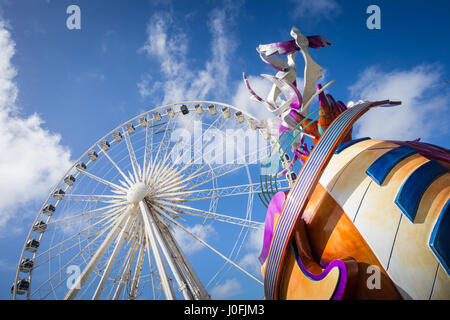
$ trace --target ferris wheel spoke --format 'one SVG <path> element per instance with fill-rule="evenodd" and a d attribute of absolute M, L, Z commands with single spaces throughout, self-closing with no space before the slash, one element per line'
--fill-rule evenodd
<path fill-rule="evenodd" d="M 173 210 L 172 213 L 177 214 L 181 213 L 187 215 L 199 217 L 227 223 L 235 225 L 243 226 L 248 228 L 257 229 L 257 230 L 263 228 L 264 223 L 235 217 L 229 215 L 221 214 L 216 212 L 212 212 L 195 208 L 180 204 L 173 203 L 161 200 L 157 202 L 159 203 L 159 209 L 164 208 L 168 210 L 172 210 L 170 207 L 178 209 L 178 211 Z"/>
<path fill-rule="evenodd" d="M 269 144 L 265 144 L 263 147 L 253 148 L 250 152 L 245 152 L 238 148 L 234 148 L 234 143 L 233 145 L 233 159 L 225 159 L 223 165 L 218 166 L 214 169 L 219 169 L 227 165 L 240 164 L 245 164 L 256 163 L 257 161 L 267 157 L 267 151 L 271 148 Z M 214 156 L 218 159 L 222 159 L 222 162 L 224 156 L 228 157 L 227 152 L 228 154 L 230 146 L 226 145 L 226 147 L 222 148 L 222 152 Z M 210 153 L 202 154 L 203 158 L 211 153 L 215 149 L 213 149 L 208 152 Z M 227 143 L 227 138 L 225 136 L 225 143 Z M 236 155 L 234 152 L 236 150 Z"/>
<path fill-rule="evenodd" d="M 171 300 L 175 300 L 175 294 L 173 290 L 172 282 L 168 274 L 159 249 L 158 246 L 158 241 L 156 236 L 154 232 L 154 222 L 147 206 L 142 200 L 139 204 L 141 213 L 143 218 L 145 232 L 149 245 L 147 248 L 152 251 L 158 271 L 160 280 L 166 299 Z M 150 257 L 150 250 L 147 255 Z"/>
<path fill-rule="evenodd" d="M 172 229 L 168 222 L 164 224 L 165 220 L 160 220 L 159 227 L 162 233 L 166 235 L 164 239 L 172 254 L 175 258 L 180 269 L 183 274 L 193 299 L 198 300 L 209 300 L 210 296 L 201 282 L 196 273 L 193 269 L 190 263 L 179 246 L 172 232 L 170 232 L 169 228 Z"/>
<path fill-rule="evenodd" d="M 161 143 L 155 142 L 154 144 L 154 139 L 153 139 L 156 134 L 160 133 L 162 132 L 158 132 L 154 133 L 152 128 L 158 126 L 163 125 L 168 123 L 166 122 L 162 123 L 151 126 L 147 126 L 146 129 L 145 146 L 143 163 L 142 172 L 145 184 L 146 183 L 148 183 L 148 177 L 150 173 L 151 168 L 154 166 L 154 155 L 152 151 L 153 147 L 158 148 L 160 148 L 159 147 Z M 148 128 L 152 129 L 150 134 Z M 150 135 L 150 143 L 148 141 Z M 150 152 L 149 153 L 149 149 L 151 149 Z"/>
<path fill-rule="evenodd" d="M 225 187 L 221 187 L 205 189 L 200 189 L 185 191 L 182 190 L 174 192 L 169 192 L 163 193 L 157 198 L 163 198 L 167 197 L 180 196 L 184 197 L 184 201 L 194 201 L 206 199 L 226 197 L 229 196 L 237 196 L 249 194 L 253 194 L 261 192 L 261 183 L 252 183 L 254 184 L 237 185 Z M 278 190 L 288 190 L 289 188 L 288 181 L 284 179 L 277 181 Z M 194 197 L 200 197 L 198 198 L 192 198 Z"/>
<path fill-rule="evenodd" d="M 124 261 L 124 264 L 119 272 L 117 278 L 116 276 L 116 281 L 118 281 L 117 287 L 115 291 L 112 300 L 116 300 L 119 298 L 125 284 L 125 282 L 129 281 L 128 275 L 129 277 L 130 270 L 132 265 L 136 259 L 136 257 L 140 242 L 139 240 L 139 236 L 138 235 L 134 237 L 132 245 L 131 245 L 126 257 Z M 125 263 L 126 260 L 126 265 Z M 119 278 L 120 275 L 120 280 Z"/>
<path fill-rule="evenodd" d="M 119 218 L 116 224 L 110 231 L 103 242 L 96 251 L 91 259 L 82 272 L 77 281 L 77 285 L 70 289 L 66 295 L 65 300 L 76 298 L 75 297 L 80 289 L 78 289 L 82 286 L 98 263 L 100 259 L 104 254 L 106 250 L 111 244 L 114 239 L 120 231 L 122 227 L 129 215 L 137 210 L 136 206 L 130 205 L 125 211 Z"/>
<path fill-rule="evenodd" d="M 82 292 L 81 297 L 84 295 L 97 278 L 99 273 L 96 273 L 96 274 L 87 286 L 84 286 L 84 292 Z M 106 261 L 103 266 L 98 269 L 98 270 L 102 270 L 105 268 L 106 264 Z M 79 265 L 81 266 L 85 264 L 89 264 L 88 263 L 84 258 L 84 264 L 81 264 Z M 88 256 L 90 257 L 87 258 L 91 258 L 93 257 L 95 253 L 94 253 Z M 114 227 L 112 224 L 111 226 L 108 230 L 113 228 Z M 81 285 L 77 284 L 80 288 L 81 290 Z M 102 232 L 103 235 L 106 232 Z M 95 240 L 96 240 L 99 238 L 97 237 Z M 91 244 L 93 243 L 92 241 Z M 95 265 L 94 267 L 96 267 Z"/>
<path fill-rule="evenodd" d="M 176 147 L 180 141 L 179 139 L 174 145 L 169 153 L 165 154 L 164 159 L 160 162 L 162 163 L 158 166 L 158 170 L 156 170 L 156 175 L 153 177 L 152 175 L 152 180 L 156 183 L 158 183 L 162 177 L 166 176 L 168 174 L 172 175 L 174 174 L 173 167 L 173 163 L 171 166 L 168 162 L 169 156 L 171 156 Z"/>
<path fill-rule="evenodd" d="M 102 147 L 98 146 L 103 154 L 105 155 L 110 162 L 117 170 L 129 185 L 130 187 L 133 183 L 131 181 L 120 168 L 112 159 L 106 151 L 100 148 Z"/>
<path fill-rule="evenodd" d="M 123 130 L 126 144 L 130 160 L 132 167 L 133 172 L 136 179 L 141 179 L 141 169 L 138 162 L 136 158 L 136 155 L 130 139 L 129 133 L 124 128 Z"/>
<path fill-rule="evenodd" d="M 152 172 L 148 177 L 149 182 L 150 180 L 150 186 L 156 185 L 158 182 L 158 178 L 161 174 L 162 161 L 156 164 L 154 168 L 152 168 Z"/>
<path fill-rule="evenodd" d="M 137 295 L 137 289 L 139 284 L 140 276 L 142 271 L 144 259 L 145 259 L 146 245 L 146 238 L 143 236 L 141 236 L 141 242 L 139 250 L 138 259 L 136 263 L 132 282 L 129 294 L 129 298 L 132 300 L 136 299 Z M 149 262 L 150 267 L 150 271 L 153 279 L 153 272 L 151 267 L 151 263 Z M 154 297 L 154 290 L 153 292 L 153 299 Z M 148 258 L 149 258 L 150 261 L 150 255 Z"/>
<path fill-rule="evenodd" d="M 115 284 L 117 283 L 116 289 L 114 293 L 113 300 L 117 300 L 120 296 L 120 294 L 123 288 L 124 284 L 130 281 L 129 276 L 130 268 L 136 258 L 137 250 L 139 246 L 140 242 L 139 237 L 142 227 L 139 223 L 143 220 L 136 216 L 132 219 L 134 220 L 128 231 L 128 236 L 124 238 L 124 243 L 123 248 L 128 247 L 128 250 L 115 279 L 114 279 L 109 293 L 107 299 L 110 299 L 112 294 L 114 290 Z"/>
<path fill-rule="evenodd" d="M 101 272 L 106 266 L 107 262 L 105 262 L 98 270 L 94 275 L 90 281 L 87 285 L 84 285 L 83 289 L 84 289 L 79 295 L 80 299 L 84 296 L 95 282 L 99 276 Z"/>
<path fill-rule="evenodd" d="M 182 173 L 195 164 L 201 164 L 201 160 L 204 160 L 204 154 L 202 153 L 196 152 L 195 147 L 199 141 L 203 141 L 203 138 L 205 135 L 213 126 L 220 118 L 219 116 L 213 123 L 211 123 L 209 127 L 205 130 L 201 136 L 196 139 L 189 149 L 184 150 L 182 155 L 177 158 L 172 165 L 172 169 L 177 164 L 180 159 L 184 159 L 184 156 L 187 151 L 191 152 L 190 151 L 194 148 L 194 157 L 192 158 L 190 157 L 191 161 L 188 161 L 182 168 L 178 170 L 178 173 Z M 208 161 L 205 161 L 205 164 L 199 168 L 194 172 L 194 174 L 200 171 L 204 168 L 209 165 Z M 197 154 L 201 154 L 199 158 L 195 158 Z M 220 129 L 221 129 L 225 122 L 224 121 L 220 127 Z"/>
<path fill-rule="evenodd" d="M 229 270 L 233 267 L 230 265 L 225 261 L 222 265 L 217 271 L 215 275 L 211 278 L 207 285 L 207 288 L 220 274 L 220 276 L 216 283 L 220 281 L 223 277 L 224 278 L 228 270 Z M 234 255 L 235 259 L 237 258 L 243 246 L 244 242 L 243 240 L 238 248 L 238 242 L 237 240 L 234 244 L 232 249 L 229 255 L 230 260 Z M 244 228 L 242 228 L 239 234 L 239 238 L 244 230 Z M 246 236 L 249 230 L 248 228 L 244 231 L 246 231 L 246 233 L 244 237 Z M 227 267 L 228 265 L 228 268 L 224 271 L 225 267 Z"/>
<path fill-rule="evenodd" d="M 111 182 L 101 178 L 80 168 L 78 171 L 87 176 L 95 180 L 112 188 L 123 193 L 126 193 L 126 189 Z"/>
<path fill-rule="evenodd" d="M 106 232 L 113 227 L 113 223 L 111 225 L 98 232 L 93 240 L 87 245 L 78 253 L 75 255 L 68 261 L 58 270 L 51 275 L 50 275 L 48 279 L 41 284 L 34 292 L 30 294 L 30 297 L 34 296 L 36 293 L 48 283 L 52 283 L 51 282 L 55 276 L 56 277 L 59 274 L 64 270 L 73 262 L 80 256 Z M 66 278 L 66 280 L 69 276 L 69 274 Z"/>
<path fill-rule="evenodd" d="M 142 175 L 144 179 L 144 183 L 147 184 L 146 169 L 147 163 L 147 159 L 149 152 L 149 146 L 152 147 L 153 143 L 153 128 L 154 126 L 147 125 L 145 128 L 145 140 L 144 153 L 142 171 Z M 148 141 L 150 128 L 151 128 L 150 138 L 150 142 Z M 153 162 L 149 158 L 150 162 L 149 163 Z M 151 151 L 150 153 L 150 157 L 152 155 Z"/>
<path fill-rule="evenodd" d="M 201 172 L 200 171 L 207 166 L 208 166 L 208 163 L 206 163 L 189 175 L 183 180 L 183 182 L 190 181 L 209 173 L 213 175 L 212 179 L 205 182 L 208 182 L 219 177 L 245 167 L 248 165 L 246 163 L 238 165 L 228 164 L 229 163 L 222 164 L 216 167 L 211 167 L 210 165 L 210 168 Z M 217 176 L 214 173 L 215 170 L 217 170 L 229 167 L 233 167 L 233 169 L 222 174 Z"/>
<path fill-rule="evenodd" d="M 55 225 L 61 223 L 66 222 L 64 221 L 80 218 L 86 216 L 90 214 L 103 211 L 107 209 L 113 209 L 113 210 L 118 207 L 124 205 L 121 203 L 119 204 L 114 204 L 108 205 L 98 208 L 81 212 L 81 213 L 62 218 L 49 221 L 47 225 L 49 226 L 55 224 Z"/>
<path fill-rule="evenodd" d="M 120 286 L 120 282 L 122 281 L 124 274 L 125 269 L 129 261 L 134 245 L 134 242 L 133 245 L 129 247 L 126 254 L 116 275 L 111 281 L 112 283 L 109 291 L 105 299 L 110 300 L 113 293 L 114 289 L 116 289 Z"/>
<path fill-rule="evenodd" d="M 112 253 L 109 257 L 108 261 L 96 290 L 92 299 L 95 300 L 99 299 L 104 287 L 105 283 L 108 278 L 112 268 L 114 264 L 118 254 L 124 241 L 129 234 L 129 228 L 134 220 L 134 217 L 131 216 L 131 213 L 129 213 L 127 219 L 123 228 L 121 229 L 117 238 L 115 246 Z"/>
<path fill-rule="evenodd" d="M 168 162 L 169 156 L 172 156 L 172 152 L 177 149 L 176 148 L 176 147 L 181 140 L 180 139 L 176 141 L 176 142 L 169 152 L 168 152 L 170 144 L 169 142 L 166 149 L 165 147 L 165 153 L 161 161 L 160 161 L 156 164 L 155 169 L 151 171 L 151 174 L 146 178 L 150 179 L 151 178 L 152 183 L 157 183 L 164 174 L 172 169 L 173 165 L 169 165 Z"/>
<path fill-rule="evenodd" d="M 144 201 L 140 204 L 142 215 L 146 215 L 155 238 L 161 250 L 164 255 L 174 277 L 178 285 L 178 287 L 185 299 L 190 300 L 193 298 L 191 293 L 187 282 L 177 264 L 175 258 L 173 250 L 169 249 L 169 245 L 167 241 L 169 234 L 164 233 L 166 229 L 161 227 L 161 224 L 155 221 L 156 217 L 153 212 L 150 211 L 146 203 Z"/>
<path fill-rule="evenodd" d="M 170 139 L 164 151 L 164 156 L 162 157 L 162 161 L 160 161 L 161 165 L 160 167 L 165 167 L 167 162 L 169 158 L 169 156 L 171 156 L 173 151 L 177 149 L 175 147 L 180 143 L 181 139 L 181 138 L 177 140 L 172 147 L 171 149 L 170 147 L 170 151 L 169 153 L 170 141 L 171 141 Z"/>
<path fill-rule="evenodd" d="M 171 191 L 180 190 L 188 185 L 182 184 L 187 182 L 183 182 L 183 177 L 172 173 L 165 177 L 165 178 L 162 184 L 159 188 L 155 188 L 149 191 L 153 194 L 155 194 L 158 192 L 164 192 L 167 190 L 173 190 Z M 150 184 L 153 185 L 154 183 Z"/>
<path fill-rule="evenodd" d="M 220 171 L 221 169 L 225 169 L 228 167 L 235 167 L 235 171 L 236 170 L 240 169 L 248 165 L 244 160 L 246 159 L 242 157 L 236 159 L 237 164 L 229 163 L 224 163 L 219 165 L 215 167 L 211 167 L 204 171 L 200 171 L 203 169 L 207 166 L 207 163 L 206 163 L 191 174 L 185 179 L 187 179 L 191 180 L 192 179 L 198 178 L 204 175 L 205 174 L 212 173 L 216 171 Z M 256 151 L 252 153 L 259 153 L 260 153 L 260 151 Z M 233 171 L 228 171 L 225 173 L 229 173 Z M 243 164 L 238 162 L 243 161 Z M 223 174 L 219 175 L 223 177 Z M 253 154 L 251 153 L 249 155 Z"/>
<path fill-rule="evenodd" d="M 71 247 L 65 249 L 67 250 L 58 252 L 58 255 L 50 256 L 50 254 L 51 252 L 64 245 L 64 244 L 77 237 L 100 224 L 106 222 L 103 226 L 104 229 L 109 229 L 113 224 L 117 218 L 117 215 L 121 212 L 117 211 L 116 213 L 111 215 L 111 217 L 106 217 L 99 221 L 95 223 L 90 225 L 83 230 L 78 232 L 70 237 L 62 241 L 43 252 L 36 256 L 35 259 L 36 260 L 48 254 L 49 255 L 49 259 L 39 264 L 35 264 L 37 265 L 33 268 L 36 268 L 43 264 L 48 262 L 76 246 L 80 244 L 79 242 L 76 243 Z M 87 241 L 94 236 L 95 236 L 102 231 L 100 231 L 86 238 L 81 241 Z M 92 244 L 92 241 L 86 248 Z"/>
<path fill-rule="evenodd" d="M 39 234 L 40 248 L 32 257 L 34 266 L 25 279 L 33 280 L 33 291 L 28 290 L 26 298 L 103 299 L 136 299 L 141 296 L 174 299 L 181 295 L 187 299 L 210 299 L 209 295 L 181 248 L 175 239 L 175 231 L 189 234 L 200 244 L 221 257 L 212 274 L 217 273 L 216 279 L 223 278 L 230 269 L 236 268 L 261 284 L 257 277 L 240 265 L 239 254 L 250 231 L 263 228 L 263 223 L 252 220 L 253 195 L 262 191 L 262 183 L 253 183 L 249 164 L 263 156 L 265 146 L 258 142 L 259 148 L 248 148 L 255 134 L 245 132 L 245 148 L 238 145 L 243 137 L 234 135 L 230 141 L 224 128 L 234 120 L 233 126 L 247 128 L 241 115 L 228 112 L 231 106 L 213 102 L 201 101 L 172 104 L 151 110 L 128 121 L 107 134 L 78 159 L 57 185 L 66 193 L 59 192 L 54 210 L 49 205 L 39 212 L 37 219 L 46 223 L 46 233 Z M 200 221 L 225 223 L 225 230 L 231 230 L 234 238 L 229 246 L 222 243 L 207 243 L 202 236 L 196 236 L 186 224 Z M 230 200 L 248 198 L 246 207 L 242 206 L 238 213 L 228 209 L 217 210 L 220 198 Z M 68 269 L 69 265 L 77 265 L 82 270 L 75 287 L 70 287 Z M 204 149 L 201 141 L 212 145 L 218 142 L 227 148 Z M 171 132 L 184 127 L 192 134 L 174 136 Z M 280 191 L 288 185 L 285 180 L 274 180 Z M 225 158 L 229 162 L 228 148 L 233 147 L 233 163 L 224 163 Z M 86 163 L 90 169 L 78 164 L 87 156 L 92 161 Z M 17 267 L 15 279 L 16 284 L 24 272 Z M 214 103 L 205 110 L 203 105 L 193 107 L 193 103 Z M 242 178 L 244 173 L 248 181 L 237 182 L 233 177 Z M 91 162 L 99 158 L 96 166 L 90 168 Z M 220 252 L 226 247 L 227 256 Z M 22 253 L 20 263 L 27 256 Z M 76 186 L 70 187 L 77 179 Z"/>
<path fill-rule="evenodd" d="M 58 289 L 62 284 L 66 282 L 70 275 L 68 275 L 64 278 L 60 279 L 60 281 L 55 285 L 54 286 L 52 282 L 49 283 L 51 288 L 51 290 L 48 290 L 47 294 L 45 295 L 44 295 L 43 299 L 47 298 L 49 295 L 53 293 L 56 297 L 56 289 Z"/>
<path fill-rule="evenodd" d="M 110 210 L 100 215 L 99 215 L 85 219 L 78 219 L 74 221 L 70 221 L 66 220 L 66 223 L 54 225 L 54 227 L 47 225 L 47 231 L 55 231 L 60 229 L 65 230 L 67 230 L 77 225 L 85 224 L 93 222 L 100 219 L 112 217 L 111 213 L 115 212 L 115 208 Z"/>
<path fill-rule="evenodd" d="M 127 196 L 123 195 L 99 195 L 91 194 L 93 195 L 72 194 L 66 194 L 63 199 L 73 201 L 93 202 L 114 203 L 118 203 L 121 201 L 125 201 Z"/>
<path fill-rule="evenodd" d="M 219 175 L 215 175 L 211 178 L 203 181 L 190 187 L 185 190 L 187 191 L 192 190 L 196 188 L 214 180 L 216 180 L 221 177 L 236 171 L 243 168 L 247 166 L 246 164 L 242 164 L 244 165 L 240 165 L 232 166 L 232 168 L 224 172 Z"/>
<path fill-rule="evenodd" d="M 146 173 L 147 179 L 147 181 L 149 177 L 153 175 L 153 171 L 155 167 L 155 161 L 159 158 L 159 154 L 161 150 L 161 148 L 164 143 L 165 138 L 167 133 L 169 130 L 168 131 L 169 124 L 170 126 L 172 122 L 172 118 L 166 122 L 166 125 L 164 133 L 164 134 L 161 140 L 156 154 L 154 158 L 152 156 L 152 161 L 149 165 Z"/>
<path fill-rule="evenodd" d="M 258 283 L 264 286 L 263 282 L 250 273 L 233 261 L 229 259 L 224 255 L 217 250 L 202 239 L 190 231 L 185 228 L 174 219 L 157 207 L 154 208 L 163 216 L 183 231 L 190 235 L 198 241 L 205 246 L 229 263 Z"/>
<path fill-rule="evenodd" d="M 196 146 L 203 141 L 203 137 L 213 128 L 215 127 L 217 121 L 218 122 L 221 118 L 222 117 L 217 117 L 207 128 L 202 134 L 201 136 L 197 137 L 196 141 L 195 139 L 194 141 L 189 148 L 184 149 L 182 153 L 176 159 L 173 163 L 172 166 L 173 168 L 182 158 L 183 160 L 187 152 L 191 152 L 192 149 L 194 149 L 194 157 L 195 159 L 195 154 L 197 154 L 197 152 L 195 152 L 195 146 Z M 193 161 L 189 161 L 185 166 L 180 169 L 179 172 L 182 172 L 189 168 L 192 165 L 199 162 L 197 160 L 193 159 Z M 221 129 L 224 124 L 225 122 L 224 121 L 220 127 Z"/>

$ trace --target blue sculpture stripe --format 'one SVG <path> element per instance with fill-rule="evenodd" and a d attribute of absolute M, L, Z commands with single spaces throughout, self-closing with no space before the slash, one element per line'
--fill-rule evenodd
<path fill-rule="evenodd" d="M 450 210 L 450 199 L 448 199 L 443 209 L 440 214 L 438 219 L 434 227 L 430 238 L 429 245 L 448 275 L 450 275 Z"/>
<path fill-rule="evenodd" d="M 410 156 L 417 153 L 417 150 L 407 145 L 404 145 L 393 149 L 389 151 L 380 157 L 366 170 L 366 174 L 374 181 L 381 186 L 384 180 L 392 169 L 401 161 Z"/>
<path fill-rule="evenodd" d="M 338 154 L 345 149 L 359 142 L 371 139 L 370 137 L 365 137 L 356 139 L 346 142 L 345 142 L 339 145 L 335 152 L 335 154 Z"/>
<path fill-rule="evenodd" d="M 349 109 L 345 112 L 330 126 L 313 151 L 301 172 L 296 183 L 287 198 L 285 207 L 278 223 L 272 242 L 271 248 L 269 252 L 267 267 L 265 275 L 265 294 L 267 299 L 272 299 L 274 296 L 274 291 L 278 268 L 283 253 L 284 247 L 287 242 L 292 226 L 299 213 L 299 208 L 304 201 L 310 186 L 317 174 L 317 170 L 324 161 L 335 141 L 350 122 L 359 112 L 370 105 L 370 103 L 364 103 Z"/>
<path fill-rule="evenodd" d="M 344 121 L 339 121 L 337 125 L 329 128 L 318 144 L 306 163 L 304 168 L 301 172 L 300 177 L 296 180 L 301 182 L 300 186 L 296 185 L 298 189 L 294 188 L 288 196 L 286 207 L 281 217 L 272 242 L 273 260 L 278 261 L 275 263 L 271 263 L 270 260 L 271 256 L 269 251 L 269 259 L 265 276 L 265 280 L 267 280 L 265 287 L 267 291 L 266 298 L 272 298 L 275 284 L 278 266 L 283 252 L 285 242 L 286 242 L 292 225 L 296 216 L 296 212 L 291 212 L 293 208 L 298 210 L 302 199 L 308 188 L 309 184 L 304 182 L 307 182 L 314 173 L 314 169 L 322 162 L 322 156 L 327 154 L 329 149 L 339 133 Z M 350 117 L 350 111 L 349 113 L 341 115 L 341 120 L 345 120 Z"/>
<path fill-rule="evenodd" d="M 339 121 L 338 124 L 329 128 L 318 144 L 315 149 L 314 156 L 311 154 L 308 161 L 305 164 L 305 168 L 301 171 L 300 176 L 296 181 L 301 181 L 301 185 L 294 188 L 288 196 L 286 207 L 281 217 L 276 231 L 279 229 L 279 233 L 275 233 L 272 244 L 277 263 L 270 263 L 270 259 L 268 262 L 268 267 L 271 266 L 266 271 L 265 279 L 268 279 L 269 287 L 269 295 L 266 294 L 266 297 L 273 297 L 273 291 L 275 284 L 278 266 L 284 248 L 284 244 L 287 240 L 292 225 L 295 219 L 297 212 L 291 212 L 293 208 L 298 208 L 301 204 L 301 202 L 308 189 L 309 183 L 307 183 L 314 174 L 314 170 L 318 164 L 322 163 L 324 154 L 327 154 L 329 149 L 339 133 L 342 127 L 346 121 Z M 341 120 L 347 120 L 352 112 L 341 115 Z M 284 241 L 278 240 L 282 237 Z M 271 278 L 267 277 L 271 274 Z M 295 199 L 290 201 L 289 199 Z M 269 253 L 269 259 L 271 257 Z"/>
<path fill-rule="evenodd" d="M 396 197 L 395 203 L 400 209 L 409 219 L 412 222 L 414 222 L 418 207 L 424 192 L 433 181 L 447 172 L 447 169 L 434 160 L 430 160 L 419 167 L 408 177 L 401 187 L 399 192 Z"/>

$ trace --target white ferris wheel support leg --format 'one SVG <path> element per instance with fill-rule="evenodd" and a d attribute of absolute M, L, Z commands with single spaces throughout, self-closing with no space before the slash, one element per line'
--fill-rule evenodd
<path fill-rule="evenodd" d="M 134 221 L 132 214 L 136 212 L 129 212 L 127 220 L 125 225 L 120 232 L 116 241 L 116 244 L 111 255 L 108 260 L 107 265 L 104 271 L 100 281 L 97 287 L 92 299 L 95 300 L 99 299 L 104 287 L 105 283 L 108 278 L 117 256 L 121 248 L 124 241 L 129 234 L 129 228 L 133 219 Z M 137 212 L 137 207 L 136 210 Z"/>
<path fill-rule="evenodd" d="M 146 241 L 144 236 L 142 236 L 141 243 L 139 250 L 138 259 L 136 264 L 133 278 L 131 288 L 129 294 L 129 299 L 132 300 L 136 299 L 137 295 L 137 289 L 139 284 L 140 276 L 142 269 L 145 256 L 146 246 Z M 153 289 L 154 291 L 154 285 L 153 287 L 152 285 Z"/>
<path fill-rule="evenodd" d="M 171 270 L 176 280 L 180 290 L 187 301 L 193 299 L 185 280 L 181 274 L 179 269 L 175 261 L 174 261 L 172 252 L 167 248 L 167 245 L 155 220 L 152 213 L 145 202 L 141 200 L 140 205 L 141 211 L 144 217 L 144 224 L 147 224 L 146 218 L 148 220 L 152 233 L 158 242 L 166 259 Z"/>
<path fill-rule="evenodd" d="M 104 254 L 106 250 L 111 244 L 118 234 L 131 212 L 136 212 L 138 206 L 134 205 L 130 205 L 125 211 L 118 219 L 116 226 L 110 231 L 103 242 L 94 254 L 89 262 L 86 266 L 81 274 L 78 279 L 75 285 L 69 290 L 64 299 L 67 300 L 74 299 L 80 290 L 83 285 L 90 275 Z"/>
<path fill-rule="evenodd" d="M 117 287 L 114 294 L 112 299 L 115 300 L 119 299 L 121 293 L 124 285 L 127 280 L 131 266 L 136 257 L 138 248 L 139 246 L 139 241 L 136 239 L 134 243 L 131 248 L 131 252 L 127 263 L 123 271 Z"/>
<path fill-rule="evenodd" d="M 187 280 L 194 298 L 198 300 L 209 300 L 210 296 L 195 272 L 174 238 L 171 232 L 167 228 L 167 227 L 161 224 L 159 227 L 166 236 L 165 240 L 167 241 L 167 244 L 177 260 Z M 155 207 L 158 212 L 159 208 Z"/>
<path fill-rule="evenodd" d="M 171 282 L 164 265 L 159 249 L 157 245 L 157 241 L 155 235 L 153 231 L 152 225 L 154 222 L 151 215 L 150 211 L 147 206 L 142 200 L 139 203 L 143 219 L 147 242 L 153 253 L 158 270 L 162 287 L 166 297 L 169 300 L 175 300 L 175 296 Z M 149 258 L 150 260 L 150 253 Z"/>
<path fill-rule="evenodd" d="M 185 232 L 193 237 L 201 243 L 221 257 L 235 267 L 260 284 L 263 285 L 265 284 L 262 281 L 258 279 L 243 268 L 236 263 L 229 259 L 224 255 L 222 254 L 196 235 L 185 228 L 171 217 L 163 212 L 163 211 L 159 210 L 159 211 L 167 220 L 171 222 Z"/>

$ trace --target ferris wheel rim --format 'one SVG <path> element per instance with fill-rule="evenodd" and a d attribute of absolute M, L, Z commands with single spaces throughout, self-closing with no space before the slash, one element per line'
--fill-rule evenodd
<path fill-rule="evenodd" d="M 14 279 L 13 299 L 15 299 L 17 293 L 16 286 L 19 279 L 19 270 L 20 264 L 24 256 L 26 244 L 33 232 L 33 226 L 39 219 L 45 206 L 48 204 L 53 194 L 63 182 L 65 177 L 73 171 L 76 165 L 92 150 L 108 137 L 121 128 L 123 128 L 128 124 L 138 119 L 146 116 L 154 112 L 167 109 L 176 106 L 181 105 L 204 104 L 211 104 L 226 107 L 239 112 L 251 119 L 255 118 L 245 111 L 232 105 L 216 101 L 202 100 L 193 100 L 191 101 L 184 101 L 168 104 L 151 109 L 140 114 L 122 123 L 111 130 L 89 147 L 78 159 L 74 161 L 71 167 L 64 173 L 59 181 L 51 188 L 47 198 L 46 198 L 38 212 L 33 222 L 25 239 L 25 242 L 20 255 L 18 263 L 16 267 L 16 273 Z M 59 204 L 61 200 L 56 200 L 55 207 Z M 33 270 L 31 270 L 29 277 L 31 279 Z M 29 290 L 27 293 L 27 298 L 29 298 Z M 193 106 L 189 110 L 190 111 L 194 110 Z M 175 111 L 178 115 L 181 111 Z M 167 113 L 162 115 L 167 117 Z M 50 220 L 51 216 L 47 218 Z M 67 186 L 68 189 L 71 186 Z"/>

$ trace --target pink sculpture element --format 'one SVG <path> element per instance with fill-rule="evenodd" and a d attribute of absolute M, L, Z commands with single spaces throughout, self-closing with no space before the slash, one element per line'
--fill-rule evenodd
<path fill-rule="evenodd" d="M 266 56 L 270 56 L 277 53 L 284 55 L 291 53 L 295 51 L 299 51 L 302 49 L 297 45 L 295 40 L 291 40 L 263 45 L 259 45 L 257 51 L 264 54 Z M 314 36 L 306 36 L 308 43 L 308 47 L 316 49 L 317 48 L 321 48 L 327 45 L 332 45 L 332 43 L 324 37 L 320 35 Z"/>
<path fill-rule="evenodd" d="M 287 192 L 283 191 L 278 191 L 272 198 L 269 204 L 266 216 L 263 242 L 263 246 L 262 250 L 258 259 L 262 265 L 267 258 L 268 253 L 273 234 L 275 216 L 281 214 L 282 208 L 285 201 Z"/>
<path fill-rule="evenodd" d="M 295 109 L 299 109 L 302 103 L 302 96 L 296 86 L 289 82 L 283 79 L 278 78 L 278 77 L 265 74 L 262 74 L 262 76 L 269 80 L 273 82 L 276 87 L 280 89 L 281 93 L 286 97 L 288 101 L 291 101 L 290 106 L 291 107 Z"/>
<path fill-rule="evenodd" d="M 251 94 L 251 99 L 254 100 L 258 101 L 266 105 L 266 107 L 270 110 L 274 110 L 275 108 L 275 106 L 268 102 L 263 99 L 258 95 L 256 93 L 251 87 L 247 78 L 246 77 L 245 72 L 243 72 L 243 78 L 246 85 L 248 89 Z"/>
<path fill-rule="evenodd" d="M 299 116 L 298 111 L 303 118 L 307 116 L 310 103 L 318 94 L 314 88 L 316 81 L 321 75 L 321 71 L 323 68 L 314 62 L 307 52 L 308 48 L 321 48 L 332 43 L 322 36 L 303 36 L 296 27 L 292 27 L 291 34 L 294 40 L 273 43 L 258 46 L 257 50 L 262 60 L 274 68 L 279 71 L 275 76 L 267 75 L 261 75 L 273 82 L 273 85 L 266 99 L 261 98 L 251 87 L 244 73 L 243 76 L 247 87 L 251 94 L 251 99 L 261 102 L 277 117 L 281 118 L 279 133 L 294 128 L 298 122 L 296 120 Z M 304 89 L 303 96 L 297 88 L 296 78 L 297 74 L 295 60 L 297 50 L 301 52 L 305 61 L 304 84 Z M 276 53 L 287 56 L 287 61 L 276 55 Z M 281 93 L 285 96 L 286 100 L 280 99 L 279 96 Z"/>
<path fill-rule="evenodd" d="M 297 28 L 293 27 L 290 33 L 293 40 L 260 45 L 256 49 L 263 61 L 277 70 L 276 76 L 264 74 L 261 75 L 271 81 L 273 85 L 265 100 L 251 88 L 244 72 L 243 75 L 244 80 L 253 100 L 263 103 L 268 110 L 273 113 L 274 117 L 261 121 L 260 124 L 265 127 L 263 132 L 271 136 L 279 136 L 289 130 L 303 131 L 298 134 L 298 139 L 291 144 L 294 157 L 290 164 L 285 166 L 277 177 L 281 177 L 290 171 L 298 159 L 304 164 L 309 154 L 308 148 L 304 140 L 305 135 L 310 136 L 313 142 L 317 142 L 323 130 L 319 133 L 318 124 L 311 119 L 306 119 L 309 112 L 309 106 L 316 97 L 327 99 L 323 91 L 334 82 L 330 82 L 323 87 L 315 88 L 317 80 L 321 77 L 323 68 L 312 59 L 308 52 L 308 48 L 321 48 L 332 43 L 322 36 L 304 36 Z M 303 94 L 297 87 L 297 69 L 295 61 L 297 51 L 300 51 L 305 61 Z M 345 108 L 344 104 L 334 103 L 335 107 L 339 109 Z M 302 128 L 296 128 L 301 121 Z M 286 60 L 280 56 L 286 56 Z M 275 144 L 278 142 L 270 140 Z"/>
<path fill-rule="evenodd" d="M 260 50 L 260 48 L 256 48 L 262 60 L 267 64 L 276 69 L 280 71 L 287 72 L 289 68 L 289 66 L 285 60 L 273 54 L 271 55 L 266 55 L 266 53 L 265 52 Z"/>

